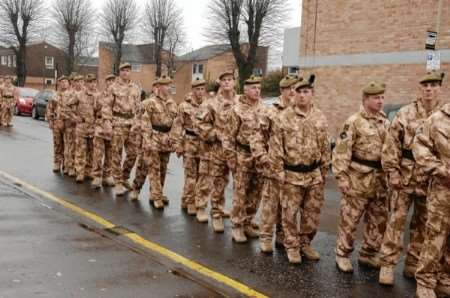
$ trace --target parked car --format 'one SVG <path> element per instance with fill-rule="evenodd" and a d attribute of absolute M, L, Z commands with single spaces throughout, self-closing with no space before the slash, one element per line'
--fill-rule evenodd
<path fill-rule="evenodd" d="M 32 108 L 33 100 L 36 95 L 39 91 L 35 89 L 19 87 L 18 89 L 17 87 L 18 96 L 15 107 L 14 114 L 17 115 L 27 114 L 30 115 L 32 111 Z"/>
<path fill-rule="evenodd" d="M 35 97 L 32 106 L 32 118 L 37 119 L 45 117 L 46 109 L 48 101 L 54 94 L 55 96 L 55 91 L 46 89 L 48 90 L 43 90 L 38 93 Z"/>
<path fill-rule="evenodd" d="M 392 121 L 396 114 L 405 104 L 386 104 L 383 109 L 384 112 L 389 120 L 389 121 L 393 122 Z"/>

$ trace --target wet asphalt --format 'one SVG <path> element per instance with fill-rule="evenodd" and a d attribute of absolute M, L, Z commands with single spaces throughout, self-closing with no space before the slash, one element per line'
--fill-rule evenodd
<path fill-rule="evenodd" d="M 253 240 L 246 244 L 236 244 L 231 241 L 230 221 L 226 221 L 226 230 L 224 234 L 215 234 L 210 225 L 196 222 L 195 218 L 187 215 L 179 209 L 183 182 L 182 162 L 175 155 L 171 156 L 166 184 L 165 193 L 170 199 L 170 204 L 163 212 L 153 209 L 148 202 L 148 182 L 144 186 L 139 202 L 133 203 L 125 197 L 115 198 L 112 189 L 106 188 L 99 191 L 91 190 L 88 182 L 76 185 L 72 178 L 52 173 L 52 148 L 51 133 L 45 121 L 37 121 L 27 117 L 14 117 L 14 128 L 0 130 L 0 169 L 40 188 L 96 213 L 119 226 L 132 231 L 175 252 L 243 283 L 260 292 L 273 297 L 413 297 L 415 289 L 415 282 L 402 277 L 403 261 L 397 266 L 395 287 L 385 287 L 378 284 L 378 271 L 362 267 L 357 264 L 357 248 L 353 256 L 353 264 L 356 271 L 352 274 L 345 274 L 338 271 L 334 261 L 335 236 L 339 217 L 339 197 L 333 177 L 328 177 L 326 191 L 326 202 L 322 212 L 320 230 L 313 243 L 321 255 L 321 260 L 317 263 L 305 261 L 300 265 L 290 265 L 283 250 L 277 250 L 271 255 L 261 254 L 258 247 L 258 240 Z M 132 292 L 121 297 L 174 297 L 168 288 L 167 294 L 152 296 L 141 296 Z M 227 189 L 227 207 L 231 208 L 231 183 Z M 196 296 L 195 289 L 190 293 L 197 297 L 211 297 L 207 292 Z M 143 266 L 130 261 L 128 270 L 134 271 L 135 266 Z M 187 272 L 187 279 L 204 279 Z M 161 282 L 161 293 L 170 285 Z M 84 269 L 79 268 L 81 276 Z M 157 261 L 159 256 L 153 256 Z M 165 264 L 169 269 L 171 264 Z M 207 286 L 216 286 L 212 283 Z"/>

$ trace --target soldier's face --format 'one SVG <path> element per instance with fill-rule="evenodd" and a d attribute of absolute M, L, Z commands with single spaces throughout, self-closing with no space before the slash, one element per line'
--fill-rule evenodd
<path fill-rule="evenodd" d="M 205 86 L 199 86 L 192 89 L 193 93 L 196 98 L 200 98 L 204 97 L 206 93 L 206 89 Z"/>
<path fill-rule="evenodd" d="M 92 91 L 96 89 L 97 82 L 96 81 L 92 81 L 90 82 L 86 82 L 86 86 L 88 90 Z"/>
<path fill-rule="evenodd" d="M 288 99 L 292 99 L 295 95 L 295 90 L 293 86 L 291 87 L 285 88 L 281 88 L 280 91 L 281 96 L 284 98 Z"/>
<path fill-rule="evenodd" d="M 75 81 L 73 82 L 73 86 L 74 88 L 79 90 L 80 89 L 82 88 L 82 81 L 80 80 Z"/>
<path fill-rule="evenodd" d="M 235 85 L 235 81 L 233 77 L 234 76 L 229 75 L 224 75 L 220 81 L 220 87 L 222 91 L 230 91 L 234 90 Z"/>
<path fill-rule="evenodd" d="M 58 84 L 61 89 L 63 90 L 67 90 L 69 87 L 69 81 L 67 80 L 60 80 Z"/>
<path fill-rule="evenodd" d="M 9 85 L 12 84 L 12 79 L 10 78 L 6 78 L 5 80 L 5 84 Z"/>
<path fill-rule="evenodd" d="M 120 69 L 119 75 L 121 78 L 121 79 L 125 80 L 129 80 L 131 71 L 131 69 L 127 67 Z"/>
<path fill-rule="evenodd" d="M 364 105 L 370 112 L 375 113 L 380 112 L 383 107 L 385 97 L 384 94 L 380 94 L 376 95 L 366 95 L 364 101 Z"/>
<path fill-rule="evenodd" d="M 249 85 L 245 86 L 244 91 L 246 97 L 252 101 L 255 101 L 259 100 L 261 93 L 261 85 L 259 84 L 251 84 L 253 85 Z"/>
<path fill-rule="evenodd" d="M 106 86 L 107 88 L 111 86 L 113 84 L 114 80 L 112 79 L 106 81 Z"/>
<path fill-rule="evenodd" d="M 168 96 L 169 94 L 169 85 L 163 84 L 164 85 L 159 85 L 158 87 L 158 91 L 160 95 L 164 96 Z"/>
<path fill-rule="evenodd" d="M 314 90 L 310 88 L 301 88 L 296 91 L 295 102 L 296 105 L 301 108 L 308 107 L 312 104 L 314 94 Z"/>
<path fill-rule="evenodd" d="M 419 85 L 421 86 L 419 87 L 422 94 L 422 98 L 425 100 L 429 101 L 436 100 L 438 97 L 441 91 L 441 85 L 438 83 L 440 82 L 427 82 Z"/>

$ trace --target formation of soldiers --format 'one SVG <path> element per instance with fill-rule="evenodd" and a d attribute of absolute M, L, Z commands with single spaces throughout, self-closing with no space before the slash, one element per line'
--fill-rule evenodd
<path fill-rule="evenodd" d="M 394 285 L 394 269 L 400 258 L 407 215 L 410 208 L 414 209 L 404 275 L 417 279 L 417 297 L 435 297 L 435 292 L 450 295 L 450 256 L 449 252 L 450 206 L 450 104 L 445 104 L 439 97 L 443 75 L 431 71 L 419 80 L 420 97 L 402 108 L 390 124 L 382 110 L 386 85 L 376 82 L 368 83 L 362 90 L 360 111 L 348 118 L 344 125 L 332 155 L 326 117 L 314 104 L 315 75 L 305 78 L 288 75 L 279 84 L 281 94 L 277 102 L 268 107 L 261 102 L 261 78 L 253 76 L 245 81 L 243 95 L 236 94 L 234 71 L 225 71 L 217 77 L 217 92 L 208 95 L 205 80 L 192 81 L 192 90 L 178 106 L 171 97 L 170 88 L 172 80 L 164 76 L 154 81 L 151 96 L 145 96 L 137 85 L 130 80 L 130 64 L 122 64 L 117 78 L 112 75 L 107 77 L 105 91 L 98 91 L 96 78 L 92 75 L 59 78 L 57 95 L 49 101 L 46 114 L 54 139 L 54 171 L 64 173 L 81 182 L 90 177 L 93 188 L 112 185 L 117 196 L 128 194 L 131 200 L 137 200 L 147 177 L 150 185 L 150 201 L 154 208 L 161 209 L 170 202 L 163 192 L 168 164 L 171 153 L 183 158 L 184 182 L 181 208 L 204 224 L 211 218 L 214 233 L 224 233 L 224 218 L 230 216 L 233 241 L 240 243 L 259 237 L 261 252 L 272 253 L 274 244 L 285 249 L 290 263 L 301 263 L 303 257 L 317 262 L 321 257 L 311 244 L 319 225 L 320 212 L 324 204 L 325 181 L 331 165 L 342 194 L 336 249 L 336 264 L 342 272 L 353 272 L 350 254 L 353 250 L 357 225 L 365 216 L 365 230 L 358 260 L 360 264 L 380 269 L 379 283 Z M 232 213 L 225 212 L 225 191 L 230 175 L 233 179 Z M 130 172 L 136 166 L 135 180 L 130 181 Z M 259 226 L 254 218 L 259 209 Z M 210 215 L 206 211 L 209 200 L 211 205 Z"/>
<path fill-rule="evenodd" d="M 11 124 L 16 103 L 16 96 L 17 98 L 16 88 L 13 84 L 13 76 L 0 76 L 0 127 L 12 127 L 12 124 Z"/>

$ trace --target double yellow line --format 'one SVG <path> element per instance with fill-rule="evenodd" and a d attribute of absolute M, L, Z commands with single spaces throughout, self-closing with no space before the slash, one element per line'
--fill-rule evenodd
<path fill-rule="evenodd" d="M 268 297 L 263 294 L 258 292 L 247 286 L 222 274 L 212 270 L 172 251 L 144 238 L 138 234 L 132 232 L 123 234 L 122 236 L 127 238 L 133 242 L 171 260 L 205 276 L 234 289 L 243 294 L 249 297 L 262 298 Z M 0 175 L 16 184 L 21 186 L 26 189 L 60 205 L 100 225 L 107 230 L 116 227 L 116 225 L 100 216 L 90 211 L 84 209 L 74 204 L 36 187 L 16 177 L 2 171 L 0 171 Z"/>

